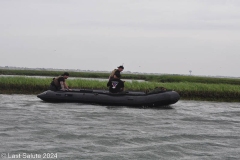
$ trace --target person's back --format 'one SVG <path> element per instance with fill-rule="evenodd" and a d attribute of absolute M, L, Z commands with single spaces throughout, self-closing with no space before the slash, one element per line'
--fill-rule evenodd
<path fill-rule="evenodd" d="M 111 73 L 109 77 L 109 80 L 114 78 L 120 78 L 121 76 L 120 72 L 122 72 L 124 70 L 124 67 L 123 66 L 119 66 L 118 69 L 115 69 Z M 117 75 L 115 76 L 115 75 Z M 117 76 L 117 77 L 116 77 Z"/>
<path fill-rule="evenodd" d="M 109 92 L 114 93 L 122 92 L 124 89 L 124 82 L 118 78 L 113 78 L 109 80 L 107 84 L 107 85 L 109 88 Z"/>
<path fill-rule="evenodd" d="M 63 81 L 64 81 L 64 80 L 63 76 L 59 76 L 54 78 L 53 79 L 50 85 L 49 89 L 53 91 L 56 91 L 61 89 L 61 87 L 60 82 Z"/>
<path fill-rule="evenodd" d="M 114 69 L 111 73 L 109 77 L 109 80 L 114 78 L 115 73 L 117 70 L 118 69 Z"/>

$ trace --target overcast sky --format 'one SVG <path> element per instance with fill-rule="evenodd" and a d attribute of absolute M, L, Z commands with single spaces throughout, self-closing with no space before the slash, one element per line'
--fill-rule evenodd
<path fill-rule="evenodd" d="M 110 71 L 124 63 L 125 71 L 155 73 L 184 74 L 189 74 L 190 69 L 194 75 L 229 76 L 240 77 L 240 0 L 0 0 L 0 66 L 12 66 L 21 67 L 96 70 Z"/>

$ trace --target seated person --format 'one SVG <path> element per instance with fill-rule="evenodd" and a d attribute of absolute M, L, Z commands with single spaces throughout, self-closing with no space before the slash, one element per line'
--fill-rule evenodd
<path fill-rule="evenodd" d="M 53 78 L 53 80 L 50 85 L 49 90 L 55 91 L 60 90 L 69 90 L 69 88 L 66 83 L 65 80 L 69 77 L 69 73 L 68 72 L 64 72 L 64 74 L 62 74 L 62 75 L 55 78 Z"/>
<path fill-rule="evenodd" d="M 118 69 L 114 69 L 111 73 L 109 77 L 109 81 L 112 77 L 113 79 L 115 74 L 119 74 L 120 77 L 119 78 L 121 77 L 120 72 L 121 72 L 125 69 L 124 68 L 123 66 L 119 66 Z"/>
<path fill-rule="evenodd" d="M 122 92 L 124 89 L 124 81 L 120 80 L 120 74 L 116 74 L 113 76 L 114 77 L 110 79 L 107 84 L 107 87 L 109 87 L 109 92 L 114 93 Z"/>

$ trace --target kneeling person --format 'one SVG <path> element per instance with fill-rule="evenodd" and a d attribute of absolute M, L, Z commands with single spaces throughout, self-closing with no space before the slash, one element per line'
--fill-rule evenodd
<path fill-rule="evenodd" d="M 107 87 L 109 87 L 109 92 L 114 93 L 122 92 L 124 89 L 124 82 L 118 78 L 120 78 L 120 75 L 116 74 L 118 75 L 114 75 L 114 78 L 110 79 L 107 84 Z"/>
<path fill-rule="evenodd" d="M 68 72 L 64 72 L 64 74 L 55 78 L 53 78 L 53 80 L 50 85 L 49 89 L 53 91 L 62 90 L 69 90 L 69 89 L 65 81 L 69 76 L 69 73 Z"/>

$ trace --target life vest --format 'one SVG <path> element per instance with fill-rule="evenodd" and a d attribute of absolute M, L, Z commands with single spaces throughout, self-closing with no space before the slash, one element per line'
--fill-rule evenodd
<path fill-rule="evenodd" d="M 60 83 L 58 81 L 59 78 L 64 76 L 59 76 L 54 78 L 53 79 L 53 84 L 58 87 L 60 86 Z"/>
<path fill-rule="evenodd" d="M 109 81 L 111 78 L 114 78 L 114 75 L 117 70 L 118 69 L 114 69 L 111 73 L 109 77 Z"/>

